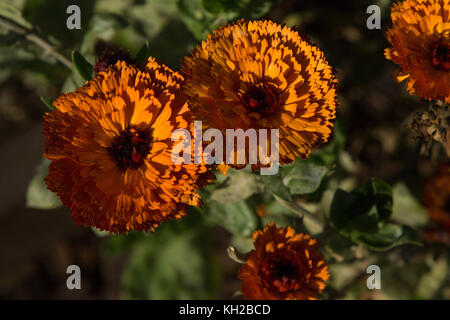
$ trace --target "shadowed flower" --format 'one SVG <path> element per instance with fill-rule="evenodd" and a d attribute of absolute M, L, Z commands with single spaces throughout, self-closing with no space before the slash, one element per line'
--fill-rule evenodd
<path fill-rule="evenodd" d="M 150 58 L 143 72 L 121 61 L 101 72 L 84 86 L 75 92 L 61 95 L 54 103 L 55 110 L 45 115 L 43 121 L 46 140 L 44 156 L 52 161 L 46 181 L 48 188 L 58 194 L 64 205 L 71 209 L 74 221 L 78 224 L 95 227 L 115 233 L 127 232 L 131 230 L 152 230 L 165 220 L 182 217 L 186 212 L 187 205 L 199 205 L 200 199 L 195 190 L 210 181 L 210 173 L 204 165 L 175 165 L 171 160 L 171 151 L 175 143 L 171 139 L 172 131 L 179 128 L 191 128 L 191 115 L 181 88 L 183 81 L 182 76 Z"/>
<path fill-rule="evenodd" d="M 129 53 L 125 51 L 120 47 L 112 43 L 106 42 L 102 40 L 98 40 L 95 44 L 94 49 L 97 57 L 96 62 L 93 68 L 95 73 L 96 74 L 100 72 L 105 71 L 109 66 L 114 65 L 119 61 L 123 61 L 128 65 L 136 65 L 135 60 L 130 57 Z"/>
<path fill-rule="evenodd" d="M 197 119 L 202 120 L 205 127 L 221 129 L 225 136 L 225 129 L 279 129 L 279 155 L 281 164 L 292 162 L 296 157 L 307 158 L 312 149 L 327 141 L 332 133 L 333 125 L 330 121 L 335 118 L 336 98 L 336 80 L 332 69 L 325 60 L 323 52 L 295 31 L 270 21 L 240 21 L 217 30 L 192 51 L 192 55 L 184 60 L 182 68 L 187 80 L 186 92 L 189 97 L 193 112 Z"/>
<path fill-rule="evenodd" d="M 256 231 L 253 235 L 255 249 L 251 251 L 246 262 L 239 271 L 239 277 L 242 281 L 242 292 L 245 299 L 266 299 L 270 300 L 279 299 L 293 300 L 291 299 L 307 300 L 316 299 L 326 286 L 325 281 L 329 278 L 328 267 L 324 257 L 319 251 L 319 242 L 306 234 L 296 234 L 292 227 L 278 228 L 272 223 L 265 227 L 263 231 Z"/>
<path fill-rule="evenodd" d="M 426 182 L 424 196 L 424 204 L 427 208 L 431 219 L 437 222 L 450 232 L 450 165 L 445 165 L 440 165 L 437 173 Z"/>
<path fill-rule="evenodd" d="M 129 55 L 129 53 L 123 51 L 118 49 L 115 52 L 113 49 L 109 49 L 102 52 L 94 66 L 94 70 L 95 74 L 105 71 L 108 67 L 115 64 L 119 61 L 123 61 L 130 65 L 134 64 L 134 62 Z"/>
<path fill-rule="evenodd" d="M 387 31 L 386 37 L 393 47 L 385 50 L 385 57 L 402 67 L 396 74 L 396 79 L 399 83 L 407 79 L 407 89 L 409 93 L 427 99 L 441 99 L 450 103 L 450 0 L 406 0 L 392 5 L 391 14 L 393 27 Z"/>

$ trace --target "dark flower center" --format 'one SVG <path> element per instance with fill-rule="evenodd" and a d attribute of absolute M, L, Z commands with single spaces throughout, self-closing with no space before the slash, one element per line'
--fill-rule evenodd
<path fill-rule="evenodd" d="M 277 261 L 273 266 L 273 273 L 275 278 L 278 279 L 289 278 L 293 278 L 296 276 L 297 272 L 296 268 L 289 262 L 291 261 Z"/>
<path fill-rule="evenodd" d="M 431 47 L 431 61 L 433 66 L 438 69 L 445 71 L 450 71 L 450 47 L 442 42 L 439 42 L 434 44 Z"/>
<path fill-rule="evenodd" d="M 122 131 L 119 135 L 115 137 L 112 144 L 108 149 L 109 156 L 112 156 L 117 163 L 118 168 L 123 172 L 130 168 L 132 169 L 136 169 L 142 166 L 146 158 L 150 151 L 151 141 L 151 136 L 149 131 L 139 130 L 133 127 L 129 127 Z"/>
<path fill-rule="evenodd" d="M 273 88 L 269 85 L 263 84 L 265 85 L 255 85 L 250 87 L 245 93 L 242 98 L 242 101 L 249 111 L 259 113 L 265 116 L 272 114 L 278 107 L 278 101 L 277 97 Z"/>
<path fill-rule="evenodd" d="M 264 268 L 264 278 L 270 283 L 274 286 L 277 287 L 280 292 L 284 292 L 297 289 L 296 287 L 299 285 L 300 277 L 298 266 L 292 261 L 286 257 L 278 257 L 268 261 Z"/>

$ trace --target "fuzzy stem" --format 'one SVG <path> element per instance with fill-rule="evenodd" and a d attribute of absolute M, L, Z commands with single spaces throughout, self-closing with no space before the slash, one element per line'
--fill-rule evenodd
<path fill-rule="evenodd" d="M 322 229 L 324 228 L 324 223 L 316 216 L 310 212 L 305 208 L 297 203 L 284 200 L 277 196 L 277 195 L 273 194 L 273 195 L 277 201 L 278 201 L 293 212 L 297 214 L 300 218 L 302 218 L 306 217 L 315 224 Z"/>
<path fill-rule="evenodd" d="M 0 16 L 0 26 L 8 30 L 17 34 L 23 35 L 26 40 L 43 49 L 44 53 L 52 56 L 61 63 L 68 68 L 71 69 L 72 65 L 71 61 L 58 52 L 55 47 L 45 40 L 38 35 L 35 31 L 27 29 L 21 26 L 7 18 L 3 16 Z"/>
<path fill-rule="evenodd" d="M 246 263 L 245 260 L 239 257 L 238 257 L 236 249 L 232 246 L 229 246 L 227 249 L 228 256 L 234 261 L 240 264 L 244 264 Z"/>

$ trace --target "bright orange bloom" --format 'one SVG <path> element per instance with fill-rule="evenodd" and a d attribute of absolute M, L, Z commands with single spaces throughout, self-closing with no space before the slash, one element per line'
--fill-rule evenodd
<path fill-rule="evenodd" d="M 235 23 L 218 29 L 192 51 L 192 55 L 184 60 L 182 68 L 187 80 L 186 92 L 189 97 L 193 112 L 197 119 L 202 120 L 205 128 L 217 128 L 225 134 L 225 129 L 279 129 L 279 146 L 280 164 L 292 162 L 296 157 L 307 158 L 312 149 L 327 141 L 332 133 L 333 125 L 331 120 L 335 118 L 336 98 L 336 87 L 337 81 L 334 76 L 334 72 L 325 59 L 323 52 L 303 37 L 298 32 L 270 21 L 248 21 L 240 20 Z"/>
<path fill-rule="evenodd" d="M 450 103 L 450 0 L 406 0 L 392 5 L 391 14 L 393 27 L 387 31 L 386 37 L 393 47 L 385 50 L 385 57 L 398 65 L 402 68 L 396 74 L 396 79 L 399 83 L 407 79 L 407 89 L 409 93 L 427 99 L 440 99 Z"/>
<path fill-rule="evenodd" d="M 272 300 L 281 299 L 290 300 L 294 299 L 303 300 L 316 299 L 326 286 L 325 281 L 329 278 L 328 267 L 324 257 L 319 251 L 319 242 L 306 234 L 296 234 L 292 227 L 278 228 L 271 222 L 261 231 L 254 232 L 253 236 L 255 248 L 249 255 L 247 261 L 241 268 L 239 272 L 239 277 L 242 281 L 242 292 L 245 299 Z"/>
<path fill-rule="evenodd" d="M 437 222 L 450 232 L 450 165 L 440 165 L 437 173 L 429 179 L 425 186 L 424 199 L 424 204 L 427 208 L 431 219 Z"/>
<path fill-rule="evenodd" d="M 46 181 L 48 188 L 58 194 L 64 205 L 71 209 L 74 221 L 78 224 L 95 227 L 115 233 L 127 232 L 131 230 L 152 230 L 165 220 L 182 217 L 186 212 L 187 205 L 199 205 L 200 199 L 195 190 L 209 181 L 209 172 L 204 165 L 175 165 L 171 160 L 171 150 L 176 142 L 171 141 L 172 130 L 191 127 L 191 117 L 185 96 L 181 89 L 183 81 L 182 76 L 150 58 L 143 72 L 121 61 L 101 72 L 84 86 L 75 92 L 61 95 L 54 103 L 55 110 L 45 115 L 43 121 L 46 140 L 44 156 L 52 161 Z"/>

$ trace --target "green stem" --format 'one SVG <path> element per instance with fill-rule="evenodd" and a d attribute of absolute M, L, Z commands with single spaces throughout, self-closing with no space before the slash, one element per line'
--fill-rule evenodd
<path fill-rule="evenodd" d="M 273 195 L 277 201 L 278 201 L 287 208 L 298 215 L 301 219 L 305 217 L 312 222 L 318 227 L 322 229 L 326 228 L 325 227 L 324 224 L 317 216 L 313 214 L 305 208 L 297 203 L 284 200 L 277 196 L 277 195 L 273 194 Z"/>
<path fill-rule="evenodd" d="M 57 51 L 55 47 L 41 37 L 34 31 L 23 27 L 3 16 L 0 16 L 0 26 L 8 30 L 17 34 L 23 35 L 26 40 L 43 49 L 45 54 L 51 55 L 58 61 L 71 70 L 72 66 L 71 61 Z"/>

